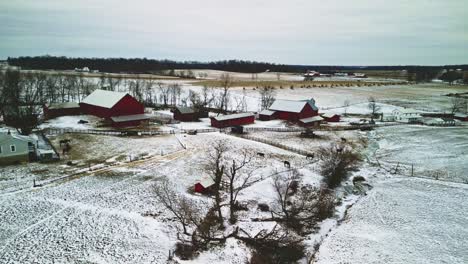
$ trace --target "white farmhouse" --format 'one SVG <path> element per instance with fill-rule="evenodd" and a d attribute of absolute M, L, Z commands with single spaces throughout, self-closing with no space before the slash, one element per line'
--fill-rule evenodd
<path fill-rule="evenodd" d="M 410 108 L 406 108 L 402 109 L 397 109 L 393 110 L 392 114 L 394 118 L 394 120 L 398 122 L 409 123 L 417 123 L 422 121 L 422 117 L 418 111 L 414 109 Z"/>

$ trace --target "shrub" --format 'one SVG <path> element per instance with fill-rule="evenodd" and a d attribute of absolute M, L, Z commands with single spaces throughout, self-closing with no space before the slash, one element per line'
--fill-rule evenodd
<path fill-rule="evenodd" d="M 346 179 L 350 170 L 352 170 L 360 159 L 360 157 L 357 153 L 353 152 L 349 146 L 339 146 L 333 145 L 329 147 L 324 147 L 320 148 L 318 152 L 318 156 L 321 161 L 321 165 L 320 169 L 321 173 L 324 178 L 323 180 L 327 185 L 328 187 L 333 189 L 339 186 L 342 181 Z"/>
<path fill-rule="evenodd" d="M 258 209 L 263 212 L 267 212 L 271 210 L 270 209 L 268 205 L 264 203 L 260 203 L 259 205 L 258 203 Z"/>
<path fill-rule="evenodd" d="M 189 260 L 194 258 L 197 254 L 197 249 L 193 245 L 188 243 L 183 243 L 179 242 L 177 243 L 176 244 L 176 248 L 174 252 L 180 259 L 185 260 Z"/>

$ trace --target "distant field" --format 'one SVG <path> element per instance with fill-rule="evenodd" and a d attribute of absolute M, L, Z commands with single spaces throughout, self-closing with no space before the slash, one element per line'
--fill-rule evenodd
<path fill-rule="evenodd" d="M 345 80 L 317 81 L 289 81 L 285 80 L 275 81 L 256 81 L 234 80 L 231 85 L 233 87 L 261 87 L 268 86 L 288 88 L 292 86 L 296 88 L 309 86 L 312 87 L 320 87 L 343 86 L 376 86 L 383 85 L 402 84 L 406 84 L 403 82 L 394 82 L 372 81 Z M 221 81 L 217 80 L 204 80 L 200 81 L 195 81 L 191 83 L 194 85 L 214 87 L 221 87 L 222 85 Z"/>

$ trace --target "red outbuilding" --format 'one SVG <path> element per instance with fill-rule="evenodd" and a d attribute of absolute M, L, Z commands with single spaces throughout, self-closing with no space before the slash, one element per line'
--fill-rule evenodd
<path fill-rule="evenodd" d="M 340 122 L 340 115 L 335 114 L 331 113 L 324 113 L 326 114 L 321 114 L 321 115 L 327 123 L 328 122 Z"/>
<path fill-rule="evenodd" d="M 304 127 L 319 127 L 323 120 L 323 118 L 319 116 L 313 116 L 315 117 L 311 117 L 302 119 L 299 120 L 299 125 L 303 126 Z"/>
<path fill-rule="evenodd" d="M 266 110 L 262 110 L 259 114 L 259 120 L 264 121 L 274 120 L 275 118 L 275 111 L 273 111 L 265 109 Z"/>
<path fill-rule="evenodd" d="M 62 116 L 66 116 L 79 115 L 81 114 L 81 109 L 79 104 L 75 102 L 66 102 L 62 103 L 58 103 L 46 104 L 43 107 L 44 118 L 47 119 L 51 119 Z"/>
<path fill-rule="evenodd" d="M 100 90 L 95 90 L 80 103 L 80 106 L 84 114 L 94 115 L 99 117 L 108 119 L 111 117 L 116 116 L 135 115 L 144 113 L 144 105 L 139 102 L 134 98 L 127 93 L 116 92 L 112 91 Z"/>
<path fill-rule="evenodd" d="M 112 125 L 117 127 L 136 126 L 142 122 L 146 121 L 150 118 L 144 114 L 144 105 L 139 102 L 127 93 L 102 90 L 96 90 L 87 97 L 80 103 L 80 107 L 83 113 L 103 118 L 111 122 Z"/>
<path fill-rule="evenodd" d="M 211 117 L 211 127 L 222 128 L 250 124 L 254 123 L 255 119 L 255 115 L 252 113 L 237 113 L 239 114 L 223 115 L 224 116 Z"/>
<path fill-rule="evenodd" d="M 196 183 L 195 183 L 194 187 L 194 191 L 198 193 L 207 193 L 210 191 L 210 187 L 212 187 L 215 183 L 212 178 L 207 176 L 208 177 L 205 177 Z"/>
<path fill-rule="evenodd" d="M 189 107 L 176 107 L 173 112 L 174 114 L 174 119 L 177 120 L 185 122 L 188 122 L 197 121 L 199 118 L 200 117 L 198 112 L 193 108 Z"/>
<path fill-rule="evenodd" d="M 307 118 L 309 117 L 318 116 L 318 109 L 315 104 L 314 98 L 309 100 L 296 101 L 288 100 L 277 100 L 270 106 L 269 110 L 275 112 L 275 118 L 289 121 L 294 122 L 299 121 L 297 120 Z"/>
<path fill-rule="evenodd" d="M 467 120 L 468 122 L 468 114 L 459 113 L 455 113 L 454 115 L 454 119 L 455 119 L 466 122 Z"/>

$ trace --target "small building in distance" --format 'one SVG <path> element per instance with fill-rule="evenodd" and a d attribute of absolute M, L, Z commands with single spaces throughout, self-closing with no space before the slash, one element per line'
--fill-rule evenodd
<path fill-rule="evenodd" d="M 102 90 L 96 90 L 85 98 L 80 104 L 80 108 L 84 114 L 92 115 L 103 118 L 110 121 L 112 125 L 121 127 L 126 126 L 134 126 L 139 124 L 144 121 L 146 121 L 150 118 L 144 114 L 144 105 L 139 102 L 127 93 Z"/>
<path fill-rule="evenodd" d="M 455 119 L 466 122 L 467 120 L 468 122 L 468 114 L 459 113 L 455 113 L 454 116 Z"/>
<path fill-rule="evenodd" d="M 174 119 L 177 120 L 185 122 L 189 122 L 198 121 L 199 118 L 203 118 L 208 117 L 208 112 L 198 110 L 192 107 L 176 107 L 173 111 L 174 115 Z"/>
<path fill-rule="evenodd" d="M 58 117 L 65 116 L 80 115 L 81 113 L 81 109 L 79 104 L 75 102 L 66 102 L 62 103 L 57 103 L 45 104 L 43 107 L 44 118 L 47 119 L 52 119 Z"/>
<path fill-rule="evenodd" d="M 206 176 L 196 183 L 195 183 L 194 187 L 194 191 L 198 193 L 207 193 L 210 191 L 210 187 L 214 185 L 215 183 L 213 179 L 211 177 L 207 176 Z"/>
<path fill-rule="evenodd" d="M 320 116 L 313 116 L 315 117 L 311 117 L 302 119 L 299 120 L 299 125 L 303 126 L 304 127 L 319 127 L 321 123 L 322 123 L 324 119 Z"/>
<path fill-rule="evenodd" d="M 269 110 L 275 112 L 274 117 L 278 119 L 294 122 L 296 122 L 300 119 L 308 118 L 309 117 L 318 116 L 318 109 L 313 98 L 308 100 L 297 101 L 287 100 L 277 100 L 270 106 Z"/>
<path fill-rule="evenodd" d="M 399 122 L 408 123 L 417 123 L 422 122 L 422 117 L 420 114 L 420 112 L 414 109 L 408 108 L 404 108 L 406 109 L 396 109 L 392 111 L 392 115 L 393 115 L 395 121 Z"/>
<path fill-rule="evenodd" d="M 433 118 L 423 122 L 427 125 L 432 126 L 456 126 L 458 121 L 453 120 L 455 119 L 447 118 Z"/>
<path fill-rule="evenodd" d="M 9 133 L 0 133 L 0 165 L 5 165 L 32 161 L 36 160 L 36 147 L 32 138 L 27 136 L 18 135 Z"/>
<path fill-rule="evenodd" d="M 254 123 L 255 119 L 255 115 L 252 113 L 239 113 L 237 114 L 225 115 L 213 117 L 211 117 L 211 127 L 222 128 L 235 126 L 239 126 Z"/>
<path fill-rule="evenodd" d="M 324 121 L 329 122 L 340 122 L 340 115 L 331 113 L 325 113 L 320 115 L 323 117 Z"/>
<path fill-rule="evenodd" d="M 273 111 L 265 109 L 266 110 L 262 110 L 259 114 L 259 120 L 264 121 L 274 120 L 275 118 L 275 111 Z"/>

